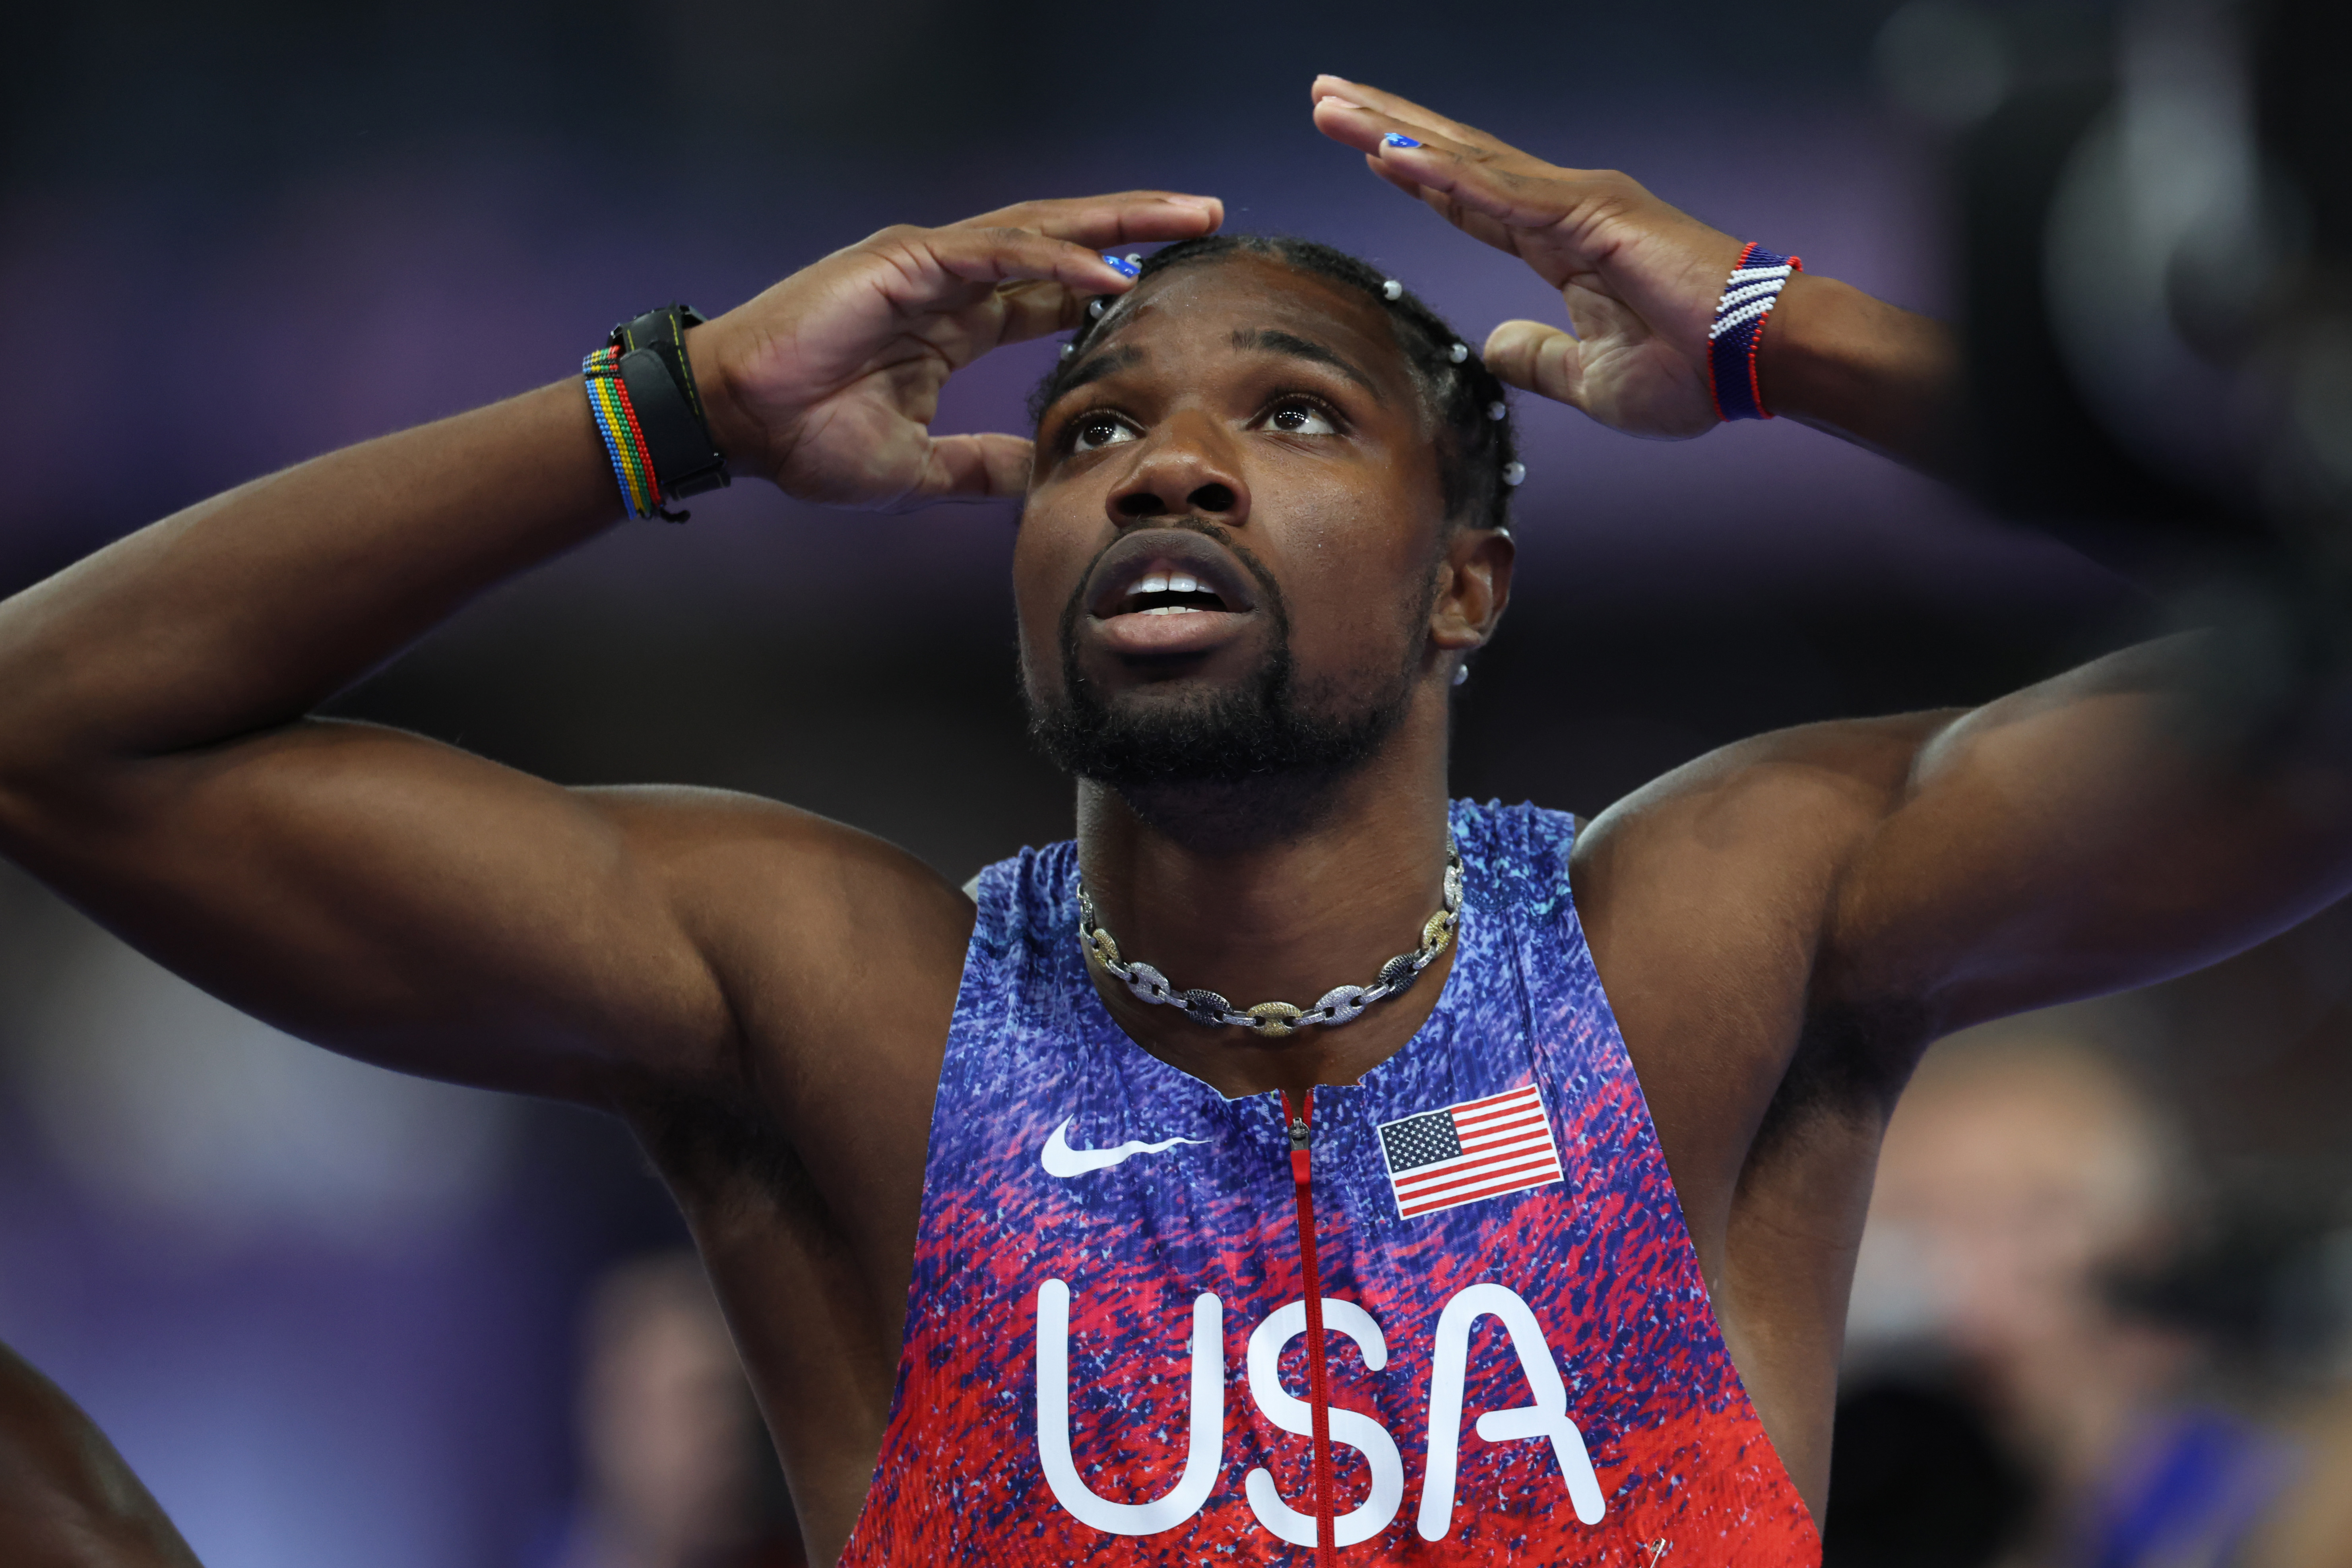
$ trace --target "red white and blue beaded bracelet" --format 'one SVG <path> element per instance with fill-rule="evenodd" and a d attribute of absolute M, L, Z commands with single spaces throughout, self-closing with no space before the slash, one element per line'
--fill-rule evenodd
<path fill-rule="evenodd" d="M 1790 278 L 1803 269 L 1801 258 L 1773 254 L 1753 241 L 1745 247 L 1727 279 L 1709 329 L 1709 375 L 1715 406 L 1721 420 L 1773 418 L 1763 405 L 1756 367 L 1758 349 L 1767 318 Z"/>

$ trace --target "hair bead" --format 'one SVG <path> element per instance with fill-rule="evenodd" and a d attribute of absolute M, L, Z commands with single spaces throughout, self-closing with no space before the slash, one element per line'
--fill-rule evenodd
<path fill-rule="evenodd" d="M 1514 460 L 1504 465 L 1500 475 L 1505 485 L 1516 488 L 1523 482 L 1527 472 L 1524 463 Z"/>
<path fill-rule="evenodd" d="M 1403 292 L 1403 286 L 1396 279 L 1391 279 L 1383 281 L 1381 288 L 1381 292 L 1384 299 L 1392 302 L 1400 299 Z"/>
<path fill-rule="evenodd" d="M 1487 418 L 1491 421 L 1501 421 L 1507 416 L 1507 408 L 1506 403 L 1500 399 L 1489 404 L 1486 411 Z"/>
<path fill-rule="evenodd" d="M 1449 348 L 1449 358 L 1454 364 L 1461 364 L 1468 359 L 1470 352 L 1465 343 L 1456 342 Z"/>

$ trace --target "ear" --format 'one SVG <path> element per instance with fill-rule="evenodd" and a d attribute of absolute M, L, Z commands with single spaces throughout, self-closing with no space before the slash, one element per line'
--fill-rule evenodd
<path fill-rule="evenodd" d="M 1474 651 L 1491 638 L 1507 605 L 1517 547 L 1509 534 L 1499 529 L 1463 528 L 1456 531 L 1439 566 L 1440 580 L 1431 613 L 1430 631 L 1431 647 L 1440 653 Z"/>

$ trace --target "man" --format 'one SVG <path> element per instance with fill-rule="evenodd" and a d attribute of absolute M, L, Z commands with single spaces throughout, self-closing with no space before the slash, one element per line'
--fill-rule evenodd
<path fill-rule="evenodd" d="M 2118 1063 L 2083 1038 L 2037 1019 L 2018 1033 L 1949 1043 L 1928 1057 L 1890 1121 L 1882 1149 L 1855 1292 L 1857 1333 L 1866 1295 L 1877 1297 L 1880 1320 L 1912 1340 L 1894 1359 L 1929 1362 L 1939 1352 L 2040 1486 L 2023 1558 L 2105 1565 L 2242 1563 L 2258 1529 L 2277 1516 L 2305 1465 L 2284 1439 L 2201 1397 L 2199 1363 L 2214 1348 L 2210 1334 L 2117 1281 L 2151 1281 L 2179 1255 L 2193 1186 L 2179 1139 Z"/>
<path fill-rule="evenodd" d="M 1885 1109 L 1927 1040 L 1990 1015 L 2150 980 L 2253 943 L 2341 895 L 2352 875 L 2341 710 L 2281 713 L 2263 751 L 2203 744 L 2182 713 L 2210 658 L 2195 637 L 2129 650 L 1981 710 L 1812 726 L 1735 746 L 1663 778 L 1592 822 L 1446 803 L 1447 693 L 1508 600 L 1510 447 L 1494 375 L 1641 436 L 1698 435 L 1738 389 L 1708 371 L 1708 327 L 1743 247 L 1619 176 L 1556 168 L 1391 95 L 1321 78 L 1314 120 L 1388 180 L 1559 286 L 1579 336 L 1521 321 L 1456 354 L 1409 295 L 1311 247 L 1170 247 L 1139 282 L 1097 249 L 1208 234 L 1214 201 L 1154 193 L 1024 205 L 939 230 L 891 229 L 821 261 L 683 340 L 716 450 L 800 497 L 875 508 L 1023 494 L 1013 566 L 1024 682 L 1041 736 L 1079 773 L 1078 840 L 992 868 L 967 896 L 892 847 L 770 803 L 690 790 L 561 790 L 418 738 L 305 714 L 495 581 L 607 529 L 646 453 L 616 402 L 600 428 L 568 383 L 258 480 L 117 543 L 0 609 L 0 843 L 25 865 L 195 982 L 299 1035 L 404 1069 L 608 1106 L 636 1127 L 688 1216 L 761 1398 L 817 1559 L 1272 1561 L 1297 1548 L 1418 1562 L 1804 1562 L 1815 1554 L 1844 1295 Z M 1922 462 L 1942 439 L 1954 356 L 1939 329 L 1829 280 L 1796 275 L 1768 321 L 1748 390 L 1774 409 Z M 926 432 L 944 376 L 1001 342 L 1084 325 L 1028 441 Z"/>
<path fill-rule="evenodd" d="M 800 1568 L 798 1531 L 767 1522 L 766 1492 L 773 1476 L 742 1368 L 699 1260 L 681 1249 L 640 1256 L 613 1268 L 595 1282 L 583 1322 L 583 1360 L 575 1408 L 581 1494 L 535 1561 L 542 1568 Z"/>

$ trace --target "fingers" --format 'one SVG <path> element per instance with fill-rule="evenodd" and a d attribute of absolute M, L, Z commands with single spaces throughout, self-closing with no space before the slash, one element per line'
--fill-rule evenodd
<path fill-rule="evenodd" d="M 1087 197 L 1025 202 L 949 226 L 955 228 L 1021 228 L 1095 248 L 1118 244 L 1175 240 L 1212 233 L 1223 223 L 1223 206 L 1218 198 L 1160 191 L 1142 190 Z"/>
<path fill-rule="evenodd" d="M 1507 384 L 1581 409 L 1585 408 L 1582 344 L 1576 337 L 1557 328 L 1533 321 L 1515 320 L 1500 323 L 1490 334 L 1481 354 L 1486 366 Z"/>
<path fill-rule="evenodd" d="M 1401 96 L 1326 73 L 1318 77 L 1310 89 L 1311 98 L 1318 103 L 1330 98 L 1391 117 L 1404 125 L 1423 128 L 1459 142 L 1475 143 L 1508 151 L 1499 141 L 1465 123 L 1454 121 Z"/>
<path fill-rule="evenodd" d="M 1316 99 L 1313 110 L 1315 124 L 1326 135 L 1374 155 L 1410 150 L 1395 142 L 1443 146 L 1487 163 L 1555 175 L 1570 174 L 1482 132 L 1433 113 L 1405 100 L 1323 77 L 1317 83 L 1318 93 L 1329 83 L 1340 88 Z"/>
<path fill-rule="evenodd" d="M 951 368 L 960 368 L 1004 343 L 1033 339 L 1079 325 L 1090 299 L 1120 293 L 1132 286 L 1130 279 L 1093 249 L 1025 230 L 954 229 L 923 234 L 919 263 L 894 273 L 887 288 L 906 325 L 941 352 Z"/>
<path fill-rule="evenodd" d="M 1314 123 L 1328 136 L 1362 151 L 1373 174 L 1423 202 L 1472 237 L 1528 261 L 1557 286 L 1589 259 L 1580 254 L 1580 217 L 1604 209 L 1633 188 L 1622 175 L 1556 166 L 1392 94 L 1327 75 L 1315 83 Z"/>
<path fill-rule="evenodd" d="M 1025 493 L 1033 456 L 1033 442 L 1012 435 L 989 433 L 942 437 L 932 439 L 924 474 L 915 489 L 899 502 L 902 509 L 937 501 L 974 501 L 1018 497 Z"/>
<path fill-rule="evenodd" d="M 1420 185 L 1394 166 L 1384 164 L 1378 156 L 1367 155 L 1366 163 L 1373 174 L 1403 193 L 1425 204 L 1451 224 L 1481 241 L 1512 255 L 1525 256 L 1521 244 L 1525 232 L 1465 206 L 1448 194 Z"/>
<path fill-rule="evenodd" d="M 1505 146 L 1456 140 L 1436 131 L 1367 108 L 1326 98 L 1315 106 L 1315 122 L 1328 136 L 1360 149 L 1377 163 L 1383 178 L 1447 195 L 1463 207 L 1516 229 L 1543 228 L 1561 221 L 1587 192 L 1582 172 L 1562 170 Z"/>
<path fill-rule="evenodd" d="M 898 227 L 875 236 L 866 247 L 893 260 L 895 276 L 879 280 L 895 308 L 907 315 L 941 310 L 967 313 L 976 306 L 993 320 L 971 347 L 979 353 L 996 343 L 1035 337 L 1079 324 L 1087 300 L 1127 291 L 1136 268 L 1104 247 L 1193 237 L 1213 232 L 1223 217 L 1223 205 L 1215 198 L 1158 191 L 1135 191 L 1099 196 L 1022 203 L 937 229 Z"/>
<path fill-rule="evenodd" d="M 1091 296 L 1052 283 L 1014 283 L 996 289 L 994 305 L 1000 315 L 994 341 L 1000 344 L 1024 341 L 1079 327 L 1084 321 Z"/>
<path fill-rule="evenodd" d="M 1131 268 L 1105 256 L 1094 247 L 1020 227 L 960 227 L 908 233 L 902 241 L 946 275 L 964 282 L 994 286 L 1023 281 L 1050 282 L 1090 295 L 1123 293 L 1131 284 Z"/>
<path fill-rule="evenodd" d="M 1103 247 L 1190 238 L 1213 232 L 1223 219 L 1223 204 L 1214 198 L 1157 191 L 1135 191 L 1101 196 L 1024 203 L 931 231 L 902 231 L 921 237 L 938 266 L 964 283 L 994 285 L 995 296 L 988 306 L 998 317 L 992 342 L 1022 341 L 1077 326 L 1089 299 L 1125 292 L 1132 284 L 1133 266 L 1102 253 Z"/>

